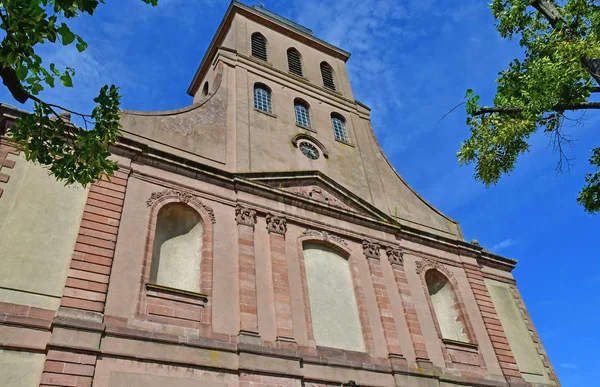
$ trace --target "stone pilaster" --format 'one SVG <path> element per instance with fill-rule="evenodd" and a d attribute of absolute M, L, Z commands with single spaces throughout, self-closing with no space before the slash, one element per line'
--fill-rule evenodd
<path fill-rule="evenodd" d="M 413 343 L 417 365 L 422 368 L 429 368 L 433 366 L 428 355 L 417 313 L 413 302 L 404 267 L 404 259 L 402 250 L 398 248 L 388 248 L 386 252 L 388 259 L 393 271 L 395 281 L 402 301 L 402 305 L 407 322 L 408 329 Z"/>
<path fill-rule="evenodd" d="M 406 361 L 402 353 L 399 341 L 395 322 L 392 311 L 391 303 L 381 267 L 380 258 L 380 244 L 366 240 L 363 243 L 363 252 L 368 262 L 371 276 L 375 292 L 377 304 L 386 342 L 388 355 L 393 364 L 406 365 Z"/>
<path fill-rule="evenodd" d="M 501 324 L 496 310 L 488 290 L 484 282 L 483 274 L 478 266 L 465 263 L 464 268 L 467 278 L 482 316 L 484 324 L 488 333 L 501 368 L 505 377 L 510 381 L 515 379 L 520 380 L 522 377 L 503 328 Z"/>
<path fill-rule="evenodd" d="M 243 341 L 245 337 L 252 338 L 259 338 L 258 329 L 257 302 L 256 277 L 254 231 L 256 220 L 256 211 L 239 205 L 235 209 L 236 220 L 238 227 L 238 252 L 239 274 L 239 285 L 240 325 L 240 340 Z M 250 342 L 255 341 L 250 338 Z"/>
<path fill-rule="evenodd" d="M 274 291 L 276 321 L 277 325 L 277 341 L 281 343 L 290 343 L 295 345 L 292 317 L 290 291 L 288 271 L 285 248 L 285 234 L 287 230 L 286 219 L 280 216 L 268 213 L 266 217 L 267 229 L 269 233 L 272 271 Z"/>

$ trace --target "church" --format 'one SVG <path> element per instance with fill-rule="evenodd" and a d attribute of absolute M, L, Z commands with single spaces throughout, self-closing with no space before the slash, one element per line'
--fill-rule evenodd
<path fill-rule="evenodd" d="M 154 112 L 122 111 L 122 137 L 110 150 L 120 169 L 113 175 L 87 187 L 62 185 L 38 165 L 27 162 L 5 135 L 0 143 L 0 386 L 151 387 L 413 386 L 418 387 L 487 386 L 561 386 L 511 275 L 517 261 L 488 252 L 475 241 L 465 241 L 458 223 L 432 206 L 406 183 L 382 152 L 370 123 L 370 108 L 355 100 L 345 65 L 351 54 L 314 36 L 312 31 L 259 6 L 251 7 L 232 1 L 187 90 L 194 104 L 177 110 Z M 1 133 L 25 112 L 3 103 L 0 107 Z"/>

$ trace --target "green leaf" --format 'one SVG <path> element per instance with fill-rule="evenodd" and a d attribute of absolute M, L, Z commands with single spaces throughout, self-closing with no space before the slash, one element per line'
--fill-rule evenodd
<path fill-rule="evenodd" d="M 72 43 L 75 40 L 76 36 L 69 28 L 65 23 L 62 23 L 60 27 L 58 28 L 58 32 L 61 36 L 63 45 L 68 45 Z"/>
<path fill-rule="evenodd" d="M 56 76 L 60 76 L 60 72 L 56 69 L 56 67 L 54 63 L 51 63 L 50 65 L 50 69 Z"/>
<path fill-rule="evenodd" d="M 16 69 L 16 74 L 20 81 L 24 81 L 27 76 L 29 72 L 28 68 L 27 67 L 23 65 L 19 65 Z"/>
<path fill-rule="evenodd" d="M 77 40 L 76 47 L 79 52 L 82 52 L 87 49 L 87 44 L 81 37 L 77 36 Z"/>
<path fill-rule="evenodd" d="M 62 84 L 66 87 L 73 87 L 73 85 L 71 75 L 67 72 L 64 73 L 64 74 L 60 76 L 60 80 Z"/>
<path fill-rule="evenodd" d="M 466 94 L 464 98 L 469 99 L 473 96 L 474 91 L 471 89 L 467 89 Z"/>

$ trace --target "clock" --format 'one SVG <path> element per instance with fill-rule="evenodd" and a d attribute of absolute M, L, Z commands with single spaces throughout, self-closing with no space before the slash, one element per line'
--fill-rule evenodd
<path fill-rule="evenodd" d="M 300 142 L 299 147 L 300 151 L 308 158 L 312 160 L 314 160 L 318 159 L 320 155 L 318 149 L 312 144 L 308 142 Z"/>

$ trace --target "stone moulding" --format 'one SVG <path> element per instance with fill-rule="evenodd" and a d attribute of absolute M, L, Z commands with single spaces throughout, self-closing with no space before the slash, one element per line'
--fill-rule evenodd
<path fill-rule="evenodd" d="M 443 264 L 430 258 L 422 258 L 421 260 L 416 262 L 416 273 L 419 274 L 426 272 L 429 269 L 434 269 L 439 271 L 446 275 L 450 280 L 454 281 L 454 276 L 451 271 L 446 268 Z"/>
<path fill-rule="evenodd" d="M 386 255 L 387 253 L 389 263 L 392 265 L 398 265 L 402 266 L 404 263 L 403 258 L 404 252 L 399 248 L 388 247 L 386 250 Z"/>
<path fill-rule="evenodd" d="M 201 208 L 205 210 L 208 214 L 213 224 L 216 223 L 216 220 L 213 209 L 203 203 L 199 198 L 188 192 L 171 189 L 167 189 L 162 191 L 152 193 L 150 197 L 146 202 L 147 206 L 150 207 L 154 206 L 156 203 L 169 197 L 173 198 L 177 198 L 180 202 L 185 204 L 192 203 Z"/>
<path fill-rule="evenodd" d="M 380 246 L 378 243 L 368 240 L 364 240 L 362 244 L 363 250 L 363 252 L 366 258 L 369 258 L 380 259 Z"/>
<path fill-rule="evenodd" d="M 342 238 L 336 235 L 331 234 L 326 231 L 323 231 L 311 229 L 306 229 L 303 233 L 304 236 L 315 236 L 322 237 L 324 240 L 336 242 L 344 245 L 348 247 L 348 243 Z"/>
<path fill-rule="evenodd" d="M 254 227 L 256 223 L 257 219 L 257 214 L 256 210 L 245 207 L 238 204 L 235 210 L 236 221 L 238 225 L 244 225 Z"/>
<path fill-rule="evenodd" d="M 269 233 L 274 233 L 278 234 L 285 235 L 287 229 L 286 220 L 284 217 L 275 215 L 269 212 L 266 216 L 267 229 Z"/>

